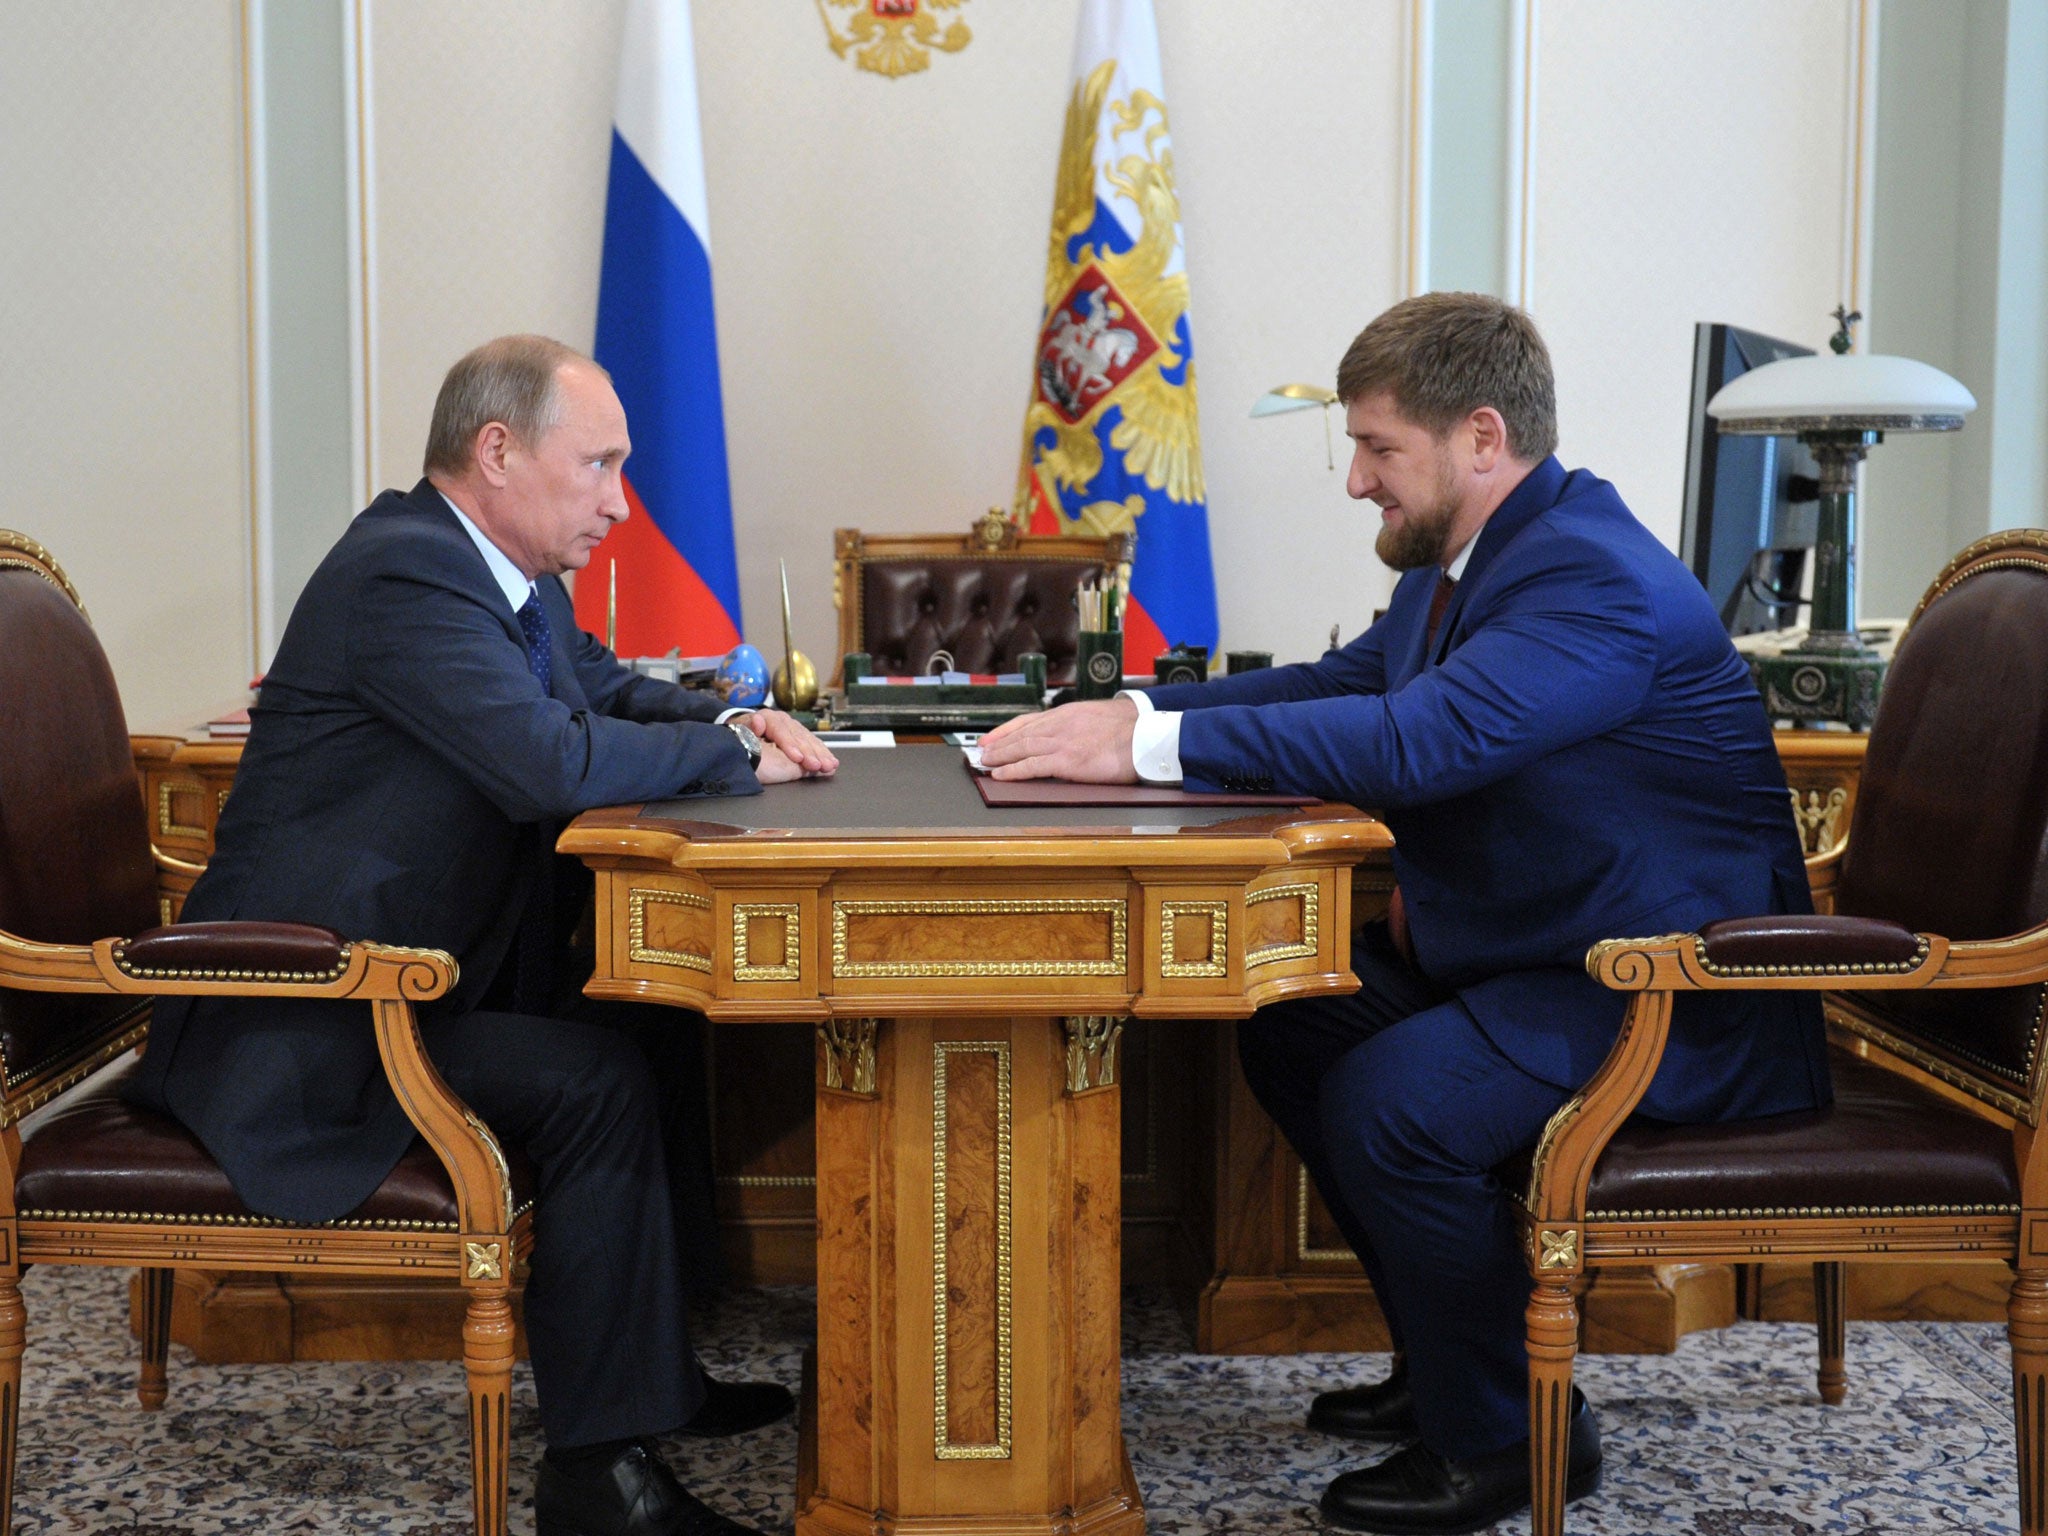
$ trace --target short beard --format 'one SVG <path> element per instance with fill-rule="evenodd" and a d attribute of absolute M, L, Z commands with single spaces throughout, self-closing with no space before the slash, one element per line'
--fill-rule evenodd
<path fill-rule="evenodd" d="M 1434 498 L 1426 508 L 1404 504 L 1401 523 L 1384 525 L 1376 535 L 1375 552 L 1385 565 L 1396 571 L 1403 572 L 1442 563 L 1453 524 L 1459 509 L 1454 476 L 1447 459 L 1440 458 Z"/>

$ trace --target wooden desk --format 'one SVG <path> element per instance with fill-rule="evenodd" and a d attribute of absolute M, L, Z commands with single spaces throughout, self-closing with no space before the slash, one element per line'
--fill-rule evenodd
<path fill-rule="evenodd" d="M 815 1025 L 818 1344 L 806 1371 L 797 1507 L 798 1532 L 1139 1532 L 1143 1508 L 1123 1450 L 1119 1410 L 1121 1165 L 1118 1039 L 1126 1018 L 1233 1019 L 1286 996 L 1350 990 L 1351 866 L 1388 842 L 1381 825 L 1345 807 L 991 811 L 982 805 L 952 747 L 845 753 L 838 778 L 772 788 L 759 797 L 596 811 L 575 821 L 557 845 L 595 869 L 599 953 L 592 995 L 686 1004 L 719 1021 L 803 1020 Z"/>

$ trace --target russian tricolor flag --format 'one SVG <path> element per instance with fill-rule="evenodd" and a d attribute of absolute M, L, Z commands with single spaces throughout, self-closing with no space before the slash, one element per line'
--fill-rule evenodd
<path fill-rule="evenodd" d="M 706 199 L 689 0 L 628 0 L 611 160 L 594 356 L 610 372 L 628 418 L 634 449 L 625 470 L 631 516 L 610 535 L 576 582 L 575 607 L 581 627 L 602 634 L 614 562 L 618 594 L 617 653 L 658 656 L 679 645 L 686 656 L 720 653 L 740 642 L 742 627 L 712 294 Z"/>

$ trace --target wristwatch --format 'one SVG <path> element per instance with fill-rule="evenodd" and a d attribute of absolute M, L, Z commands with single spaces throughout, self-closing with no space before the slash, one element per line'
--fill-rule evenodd
<path fill-rule="evenodd" d="M 748 758 L 750 770 L 757 769 L 763 756 L 763 745 L 759 736 L 748 726 L 736 720 L 727 722 L 727 728 L 735 735 Z"/>

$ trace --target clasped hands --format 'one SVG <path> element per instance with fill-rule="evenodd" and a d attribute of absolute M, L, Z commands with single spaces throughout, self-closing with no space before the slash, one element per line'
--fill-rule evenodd
<path fill-rule="evenodd" d="M 1082 783 L 1133 784 L 1139 782 L 1133 759 L 1133 732 L 1140 713 L 1134 701 L 1121 697 L 1108 700 L 1077 702 L 1039 713 L 1015 717 L 980 738 L 982 760 L 997 780 L 1056 778 Z"/>
<path fill-rule="evenodd" d="M 734 718 L 754 732 L 762 740 L 762 756 L 754 771 L 761 784 L 789 782 L 802 777 L 823 777 L 832 775 L 838 767 L 838 759 L 813 733 L 788 714 L 778 710 L 764 709 L 747 716 Z"/>

